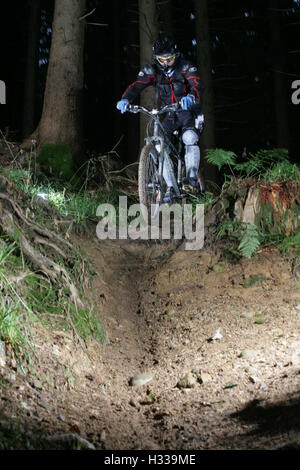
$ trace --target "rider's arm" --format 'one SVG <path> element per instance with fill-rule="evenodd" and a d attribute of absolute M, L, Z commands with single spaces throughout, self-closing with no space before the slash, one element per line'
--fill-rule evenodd
<path fill-rule="evenodd" d="M 155 85 L 155 73 L 153 67 L 150 65 L 146 65 L 139 73 L 136 81 L 129 86 L 123 94 L 122 99 L 127 99 L 131 104 L 141 92 L 143 90 L 149 86 Z"/>
<path fill-rule="evenodd" d="M 190 94 L 194 95 L 196 102 L 200 103 L 202 99 L 202 95 L 204 90 L 204 87 L 201 81 L 198 69 L 194 65 L 190 65 L 183 73 L 188 84 L 189 90 L 189 94 Z"/>

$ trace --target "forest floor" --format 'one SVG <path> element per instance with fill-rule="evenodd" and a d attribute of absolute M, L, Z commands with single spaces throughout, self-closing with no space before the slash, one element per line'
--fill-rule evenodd
<path fill-rule="evenodd" d="M 289 259 L 284 257 L 274 248 L 263 249 L 250 261 L 244 258 L 234 263 L 223 260 L 218 247 L 205 247 L 200 251 L 185 251 L 183 244 L 179 247 L 167 242 L 101 241 L 92 235 L 76 238 L 76 242 L 92 263 L 95 271 L 88 295 L 96 306 L 97 313 L 108 335 L 103 347 L 92 341 L 87 350 L 75 343 L 71 334 L 46 329 L 39 325 L 34 329 L 35 345 L 39 360 L 26 375 L 6 367 L 1 372 L 1 399 L 0 434 L 5 435 L 14 430 L 19 447 L 35 448 L 46 447 L 54 448 L 67 447 L 67 441 L 77 435 L 100 449 L 275 449 L 292 444 L 300 448 L 300 281 L 293 275 Z M 89 445 L 84 441 L 79 441 L 79 448 Z"/>

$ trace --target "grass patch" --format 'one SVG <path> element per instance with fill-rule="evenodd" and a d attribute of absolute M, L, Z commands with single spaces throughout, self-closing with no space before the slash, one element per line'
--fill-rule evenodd
<path fill-rule="evenodd" d="M 293 252 L 295 255 L 300 257 L 300 228 L 294 235 L 287 237 L 282 241 L 281 245 L 281 249 L 284 253 L 288 253 Z"/>
<path fill-rule="evenodd" d="M 69 184 L 60 184 L 43 177 L 43 180 L 34 182 L 30 178 L 30 172 L 26 170 L 14 170 L 5 170 L 4 173 L 17 187 L 21 191 L 33 199 L 33 201 L 39 198 L 43 199 L 52 206 L 63 216 L 72 217 L 75 226 L 82 226 L 83 223 L 92 222 L 97 222 L 98 220 L 96 213 L 98 206 L 102 204 L 112 204 L 116 209 L 117 221 L 119 217 L 119 196 L 125 195 L 121 192 L 113 188 L 109 190 L 94 190 L 90 191 L 82 189 L 75 192 L 73 187 Z M 128 204 L 136 202 L 133 197 L 132 200 L 128 200 Z"/>
<path fill-rule="evenodd" d="M 265 173 L 263 178 L 265 182 L 278 182 L 290 180 L 300 182 L 300 168 L 298 165 L 290 163 L 287 159 L 283 161 L 278 163 L 274 165 L 269 169 Z"/>
<path fill-rule="evenodd" d="M 95 315 L 93 309 L 87 310 L 76 310 L 74 305 L 70 301 L 68 289 L 60 289 L 45 278 L 38 274 L 30 271 L 22 259 L 21 253 L 18 252 L 16 245 L 9 245 L 0 239 L 0 290 L 1 294 L 0 305 L 0 339 L 11 346 L 12 354 L 21 367 L 23 360 L 30 364 L 34 353 L 31 330 L 34 323 L 40 322 L 49 328 L 55 327 L 65 331 L 75 329 L 78 336 L 87 342 L 93 337 L 99 344 L 103 344 L 105 339 L 105 332 L 102 325 Z M 70 311 L 72 323 L 67 320 Z M 80 270 L 79 263 L 76 269 Z"/>
<path fill-rule="evenodd" d="M 7 304 L 8 298 L 0 300 L 0 334 L 1 340 L 11 345 L 14 354 L 18 362 L 20 363 L 23 358 L 29 363 L 31 359 L 30 354 L 32 350 L 30 339 L 30 325 L 23 311 L 19 302 L 15 304 Z"/>
<path fill-rule="evenodd" d="M 252 275 L 248 278 L 250 279 L 246 279 L 243 285 L 243 287 L 248 288 L 253 286 L 258 283 L 267 281 L 267 278 L 263 275 L 255 274 L 257 275 Z"/>
<path fill-rule="evenodd" d="M 106 335 L 102 325 L 96 317 L 94 313 L 92 308 L 89 310 L 75 309 L 74 305 L 70 305 L 70 315 L 74 326 L 77 332 L 82 339 L 87 340 L 91 337 L 95 339 L 99 344 L 103 345 L 106 338 Z"/>

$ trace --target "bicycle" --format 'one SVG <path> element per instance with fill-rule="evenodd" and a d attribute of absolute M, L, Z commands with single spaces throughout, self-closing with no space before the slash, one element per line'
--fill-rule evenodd
<path fill-rule="evenodd" d="M 165 106 L 159 110 L 155 109 L 150 110 L 142 106 L 132 105 L 128 106 L 128 111 L 135 114 L 140 112 L 145 114 L 151 118 L 147 126 L 146 144 L 142 149 L 139 161 L 138 184 L 140 204 L 146 206 L 148 215 L 155 217 L 159 214 L 160 207 L 163 202 L 163 195 L 166 189 L 166 184 L 163 177 L 164 165 L 168 171 L 172 186 L 172 197 L 171 202 L 180 201 L 188 195 L 195 196 L 185 189 L 184 184 L 184 165 L 183 146 L 180 131 L 173 132 L 177 137 L 177 147 L 171 143 L 165 134 L 163 127 L 160 121 L 160 116 L 168 112 L 174 112 L 181 109 L 179 103 L 174 104 Z M 204 193 L 204 182 L 200 173 L 200 191 Z M 177 175 L 175 176 L 174 166 L 177 167 Z M 153 130 L 152 135 L 150 129 L 153 122 Z M 151 215 L 151 205 L 154 210 Z M 172 158 L 168 155 L 170 150 Z"/>

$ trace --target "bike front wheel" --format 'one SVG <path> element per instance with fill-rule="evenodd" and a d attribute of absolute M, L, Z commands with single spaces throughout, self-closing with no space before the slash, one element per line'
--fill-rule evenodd
<path fill-rule="evenodd" d="M 138 185 L 139 193 L 139 197 L 140 203 L 146 206 L 148 217 L 151 213 L 151 205 L 160 205 L 161 201 L 162 193 L 163 188 L 161 187 L 162 183 L 159 177 L 159 156 L 154 146 L 150 144 L 146 144 L 143 148 L 140 155 L 139 166 Z"/>

